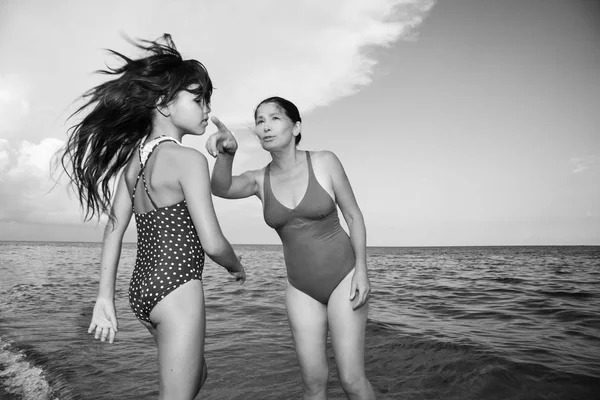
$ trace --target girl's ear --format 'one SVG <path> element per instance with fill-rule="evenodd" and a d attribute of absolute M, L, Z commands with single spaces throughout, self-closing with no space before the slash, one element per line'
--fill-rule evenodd
<path fill-rule="evenodd" d="M 164 107 L 157 106 L 156 109 L 161 115 L 167 118 L 171 115 L 170 114 L 167 109 L 168 108 Z"/>
<path fill-rule="evenodd" d="M 156 109 L 159 113 L 165 117 L 169 117 L 170 115 L 170 113 L 168 105 L 165 105 L 163 104 L 164 100 L 164 96 L 161 96 L 156 102 Z"/>

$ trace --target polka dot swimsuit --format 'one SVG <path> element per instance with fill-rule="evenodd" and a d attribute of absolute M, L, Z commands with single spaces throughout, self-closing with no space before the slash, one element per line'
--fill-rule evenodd
<path fill-rule="evenodd" d="M 193 279 L 202 280 L 202 274 L 205 255 L 190 216 L 185 200 L 175 204 L 158 208 L 149 193 L 144 173 L 144 169 L 147 161 L 159 144 L 166 141 L 178 142 L 173 138 L 162 136 L 140 147 L 140 171 L 137 177 L 132 196 L 132 202 L 137 228 L 137 255 L 136 262 L 129 288 L 129 295 L 130 305 L 137 318 L 150 323 L 150 313 L 156 304 L 174 290 L 185 283 Z M 145 213 L 136 213 L 134 204 L 136 189 L 141 176 L 145 191 L 154 209 Z"/>

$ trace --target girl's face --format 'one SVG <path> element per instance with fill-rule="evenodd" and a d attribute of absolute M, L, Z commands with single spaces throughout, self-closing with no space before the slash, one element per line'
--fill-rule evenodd
<path fill-rule="evenodd" d="M 209 114 L 211 110 L 203 99 L 198 100 L 197 96 L 186 90 L 181 90 L 175 97 L 168 107 L 170 114 L 171 123 L 182 132 L 196 135 L 200 135 L 204 134 L 208 123 Z"/>
<path fill-rule="evenodd" d="M 285 113 L 281 107 L 274 103 L 266 103 L 259 106 L 256 113 L 255 127 L 254 131 L 260 140 L 263 148 L 268 151 L 287 146 L 291 143 L 295 146 L 295 141 L 294 137 L 300 132 L 300 122 L 294 123 Z"/>

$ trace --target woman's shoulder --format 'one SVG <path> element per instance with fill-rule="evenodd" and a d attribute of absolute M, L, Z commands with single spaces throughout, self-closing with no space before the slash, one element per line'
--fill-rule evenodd
<path fill-rule="evenodd" d="M 309 151 L 312 163 L 316 163 L 325 168 L 333 168 L 340 165 L 340 161 L 333 151 L 326 150 L 320 150 L 316 151 Z"/>
<path fill-rule="evenodd" d="M 262 182 L 262 180 L 265 174 L 268 164 L 261 168 L 252 170 L 248 170 L 243 173 L 242 175 L 244 175 L 252 179 L 257 182 Z"/>

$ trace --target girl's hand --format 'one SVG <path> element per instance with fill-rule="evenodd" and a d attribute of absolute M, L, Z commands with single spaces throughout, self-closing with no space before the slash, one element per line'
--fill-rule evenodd
<path fill-rule="evenodd" d="M 210 118 L 216 126 L 218 131 L 212 134 L 207 140 L 205 145 L 207 150 L 213 157 L 217 157 L 220 153 L 225 154 L 234 155 L 238 147 L 237 141 L 231 132 L 217 117 L 213 116 Z"/>
<path fill-rule="evenodd" d="M 118 332 L 117 325 L 116 309 L 112 300 L 98 298 L 94 306 L 92 320 L 88 330 L 88 334 L 94 332 L 95 339 L 99 339 L 104 342 L 108 337 L 109 343 L 113 343 L 116 333 Z"/>
<path fill-rule="evenodd" d="M 240 282 L 240 284 L 243 284 L 245 282 L 246 278 L 246 273 L 244 268 L 242 264 L 241 263 L 242 256 L 238 256 L 238 260 L 241 267 L 242 268 L 241 271 L 233 272 L 229 272 L 234 278 L 235 276 L 235 280 Z"/>
<path fill-rule="evenodd" d="M 238 272 L 230 272 L 230 273 L 234 278 L 235 276 L 235 280 L 240 282 L 240 284 L 243 284 L 245 282 L 246 278 L 246 273 L 244 268 L 242 266 L 242 271 Z"/>
<path fill-rule="evenodd" d="M 365 270 L 355 269 L 351 284 L 350 301 L 352 301 L 352 306 L 353 310 L 357 309 L 364 305 L 368 300 L 371 289 L 370 281 Z"/>
<path fill-rule="evenodd" d="M 237 272 L 229 271 L 229 274 L 235 278 L 236 282 L 240 282 L 240 285 L 245 282 L 246 282 L 246 270 L 245 270 L 243 265 L 242 264 L 242 256 L 238 256 L 238 262 L 242 268 L 242 270 Z"/>

